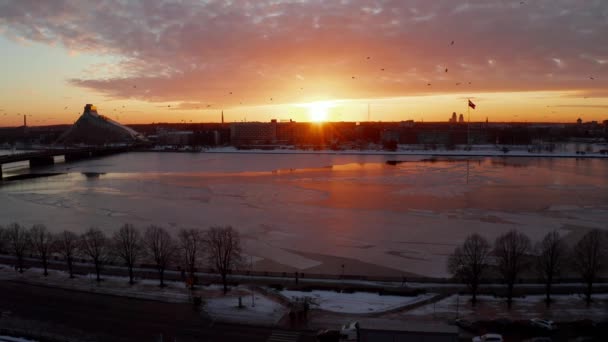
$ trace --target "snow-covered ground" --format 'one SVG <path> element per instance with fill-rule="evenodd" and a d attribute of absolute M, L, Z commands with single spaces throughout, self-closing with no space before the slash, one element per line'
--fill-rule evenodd
<path fill-rule="evenodd" d="M 357 313 L 361 314 L 370 313 L 377 313 L 409 305 L 432 298 L 435 294 L 426 294 L 415 296 L 403 296 L 381 295 L 374 293 L 359 292 L 351 293 L 340 293 L 333 291 L 314 290 L 309 292 L 287 290 L 278 291 L 283 296 L 291 300 L 307 298 L 314 307 L 324 310 L 342 313 Z"/>
<path fill-rule="evenodd" d="M 381 146 L 373 146 L 367 149 L 314 150 L 297 149 L 293 146 L 284 146 L 274 149 L 238 149 L 232 146 L 216 147 L 203 149 L 202 152 L 207 153 L 229 153 L 260 154 L 326 154 L 367 155 L 424 155 L 447 156 L 500 156 L 523 157 L 589 157 L 608 158 L 608 155 L 602 154 L 599 151 L 606 148 L 606 144 L 586 144 L 564 143 L 562 148 L 557 148 L 554 152 L 544 151 L 534 151 L 534 145 L 474 145 L 470 147 L 464 146 L 457 146 L 453 149 L 445 149 L 441 148 L 433 149 L 425 149 L 423 145 L 399 145 L 396 151 L 391 151 L 383 150 Z M 584 154 L 576 152 L 578 151 L 585 151 Z M 584 150 L 591 148 L 588 152 Z"/>
<path fill-rule="evenodd" d="M 33 340 L 17 337 L 6 336 L 0 335 L 0 342 L 35 342 L 35 340 Z"/>
<path fill-rule="evenodd" d="M 283 306 L 259 293 L 255 293 L 255 305 L 252 306 L 251 290 L 242 286 L 232 287 L 228 293 L 224 295 L 222 286 L 218 284 L 197 287 L 192 291 L 187 288 L 184 283 L 171 281 L 165 282 L 166 286 L 160 289 L 158 280 L 136 279 L 136 284 L 130 285 L 127 277 L 123 277 L 102 275 L 102 281 L 98 283 L 95 279 L 95 275 L 91 274 L 70 279 L 66 272 L 54 270 L 49 270 L 49 275 L 44 278 L 42 269 L 32 267 L 22 274 L 18 274 L 14 269 L 5 265 L 0 265 L 0 280 L 18 280 L 28 283 L 89 292 L 160 301 L 179 303 L 190 303 L 193 296 L 201 296 L 205 304 L 203 310 L 215 320 L 256 324 L 274 325 L 285 314 L 287 309 Z M 243 308 L 238 308 L 238 297 L 242 298 Z"/>
<path fill-rule="evenodd" d="M 288 309 L 282 305 L 266 297 L 256 293 L 253 301 L 251 294 L 243 293 L 241 297 L 242 307 L 238 308 L 239 297 L 237 296 L 210 298 L 206 302 L 204 311 L 211 316 L 215 321 L 249 323 L 253 324 L 274 325 L 288 312 Z"/>
<path fill-rule="evenodd" d="M 443 319 L 466 318 L 472 320 L 488 320 L 500 318 L 508 318 L 514 320 L 524 320 L 534 318 L 543 318 L 558 321 L 568 321 L 584 319 L 590 319 L 598 321 L 608 319 L 608 294 L 594 294 L 592 304 L 588 307 L 582 295 L 553 295 L 551 307 L 546 307 L 544 300 L 544 295 L 533 295 L 514 298 L 511 309 L 507 308 L 506 299 L 483 295 L 478 297 L 478 303 L 473 307 L 470 302 L 470 295 L 453 295 L 435 303 L 428 304 L 411 310 L 396 314 L 393 316 L 403 318 L 409 317 L 416 318 Z"/>

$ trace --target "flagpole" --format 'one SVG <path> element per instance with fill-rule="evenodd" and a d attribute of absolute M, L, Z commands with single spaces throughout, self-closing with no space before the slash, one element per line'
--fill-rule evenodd
<path fill-rule="evenodd" d="M 468 97 L 467 102 L 467 117 L 468 115 L 467 122 L 468 120 L 467 129 L 467 142 L 470 148 L 471 143 L 470 136 L 470 100 Z"/>

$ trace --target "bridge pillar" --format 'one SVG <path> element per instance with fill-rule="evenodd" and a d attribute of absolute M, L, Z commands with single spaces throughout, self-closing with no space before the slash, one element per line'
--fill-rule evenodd
<path fill-rule="evenodd" d="M 30 168 L 35 167 L 41 166 L 52 165 L 54 164 L 54 160 L 53 156 L 43 156 L 39 157 L 31 158 L 29 161 Z"/>
<path fill-rule="evenodd" d="M 91 154 L 89 151 L 86 151 L 82 152 L 77 152 L 67 153 L 64 155 L 66 163 L 67 162 L 69 162 L 84 159 L 88 158 L 92 155 Z"/>

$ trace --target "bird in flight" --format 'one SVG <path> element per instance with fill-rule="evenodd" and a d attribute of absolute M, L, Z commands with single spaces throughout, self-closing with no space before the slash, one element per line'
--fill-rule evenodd
<path fill-rule="evenodd" d="M 592 76 L 590 76 L 590 79 L 592 80 L 596 79 Z"/>
<path fill-rule="evenodd" d="M 453 39 L 450 44 L 450 45 L 454 45 L 455 41 Z"/>
<path fill-rule="evenodd" d="M 381 71 L 385 71 L 385 69 L 383 68 L 381 68 Z"/>
<path fill-rule="evenodd" d="M 427 86 L 431 86 L 431 83 L 427 83 Z"/>
<path fill-rule="evenodd" d="M 448 72 L 448 68 L 445 68 L 445 72 L 447 73 Z"/>
<path fill-rule="evenodd" d="M 352 76 L 352 79 L 355 79 L 355 76 Z"/>

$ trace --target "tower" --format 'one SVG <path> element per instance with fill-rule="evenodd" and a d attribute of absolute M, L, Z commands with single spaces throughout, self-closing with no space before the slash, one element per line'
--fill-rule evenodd
<path fill-rule="evenodd" d="M 25 113 L 23 116 L 23 126 L 26 127 L 27 127 L 27 116 Z"/>
<path fill-rule="evenodd" d="M 221 114 L 221 122 L 223 126 L 224 123 L 224 114 L 222 109 Z"/>

